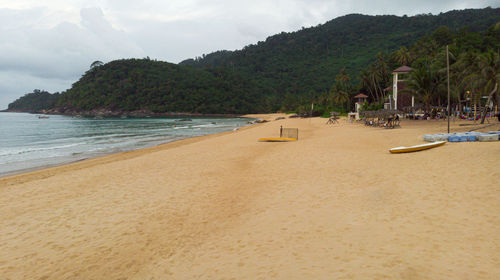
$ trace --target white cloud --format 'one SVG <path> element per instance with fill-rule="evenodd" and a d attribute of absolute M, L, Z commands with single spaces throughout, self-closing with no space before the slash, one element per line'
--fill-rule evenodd
<path fill-rule="evenodd" d="M 20 96 L 36 88 L 52 91 L 62 91 L 70 87 L 89 67 L 92 62 L 96 60 L 107 61 L 130 57 L 144 57 L 144 52 L 125 32 L 115 29 L 107 20 L 100 8 L 84 8 L 80 10 L 81 14 L 79 24 L 64 21 L 52 26 L 37 23 L 53 20 L 47 17 L 53 14 L 46 8 L 34 8 L 25 10 L 0 9 L 0 15 L 6 15 L 0 18 L 0 73 L 2 79 L 0 86 L 0 108 L 4 108 L 16 98 L 6 100 L 5 96 Z"/>

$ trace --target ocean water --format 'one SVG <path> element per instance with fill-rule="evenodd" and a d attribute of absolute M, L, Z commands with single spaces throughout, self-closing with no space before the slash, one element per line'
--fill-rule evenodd
<path fill-rule="evenodd" d="M 47 118 L 38 118 L 42 115 L 22 113 L 0 113 L 0 177 L 29 170 L 71 162 L 117 152 L 139 149 L 186 138 L 218 133 L 233 130 L 246 125 L 250 119 L 244 118 L 190 118 L 186 122 L 179 118 L 106 118 L 102 119 L 80 118 L 52 115 Z"/>

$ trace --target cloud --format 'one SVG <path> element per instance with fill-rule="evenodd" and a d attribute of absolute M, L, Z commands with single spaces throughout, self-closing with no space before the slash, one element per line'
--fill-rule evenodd
<path fill-rule="evenodd" d="M 122 31 L 115 29 L 107 19 L 100 8 L 82 8 L 80 15 L 80 24 L 63 21 L 52 27 L 39 25 L 48 15 L 47 9 L 37 8 L 25 10 L 18 10 L 0 9 L 0 50 L 0 76 L 3 80 L 0 84 L 0 108 L 4 108 L 16 98 L 5 102 L 6 96 L 22 95 L 36 88 L 52 91 L 62 91 L 68 89 L 89 67 L 92 62 L 96 60 L 107 61 L 130 57 L 144 57 L 144 51 Z"/>

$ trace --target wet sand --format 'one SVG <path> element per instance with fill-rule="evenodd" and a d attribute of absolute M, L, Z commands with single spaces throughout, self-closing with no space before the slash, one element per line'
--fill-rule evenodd
<path fill-rule="evenodd" d="M 479 279 L 497 279 L 500 274 L 500 142 L 453 143 L 423 152 L 393 155 L 388 152 L 389 148 L 423 143 L 422 134 L 446 132 L 446 121 L 405 121 L 399 129 L 372 128 L 345 122 L 327 126 L 325 118 L 277 120 L 232 132 L 184 140 L 138 151 L 122 153 L 0 179 L 0 279 Z M 280 125 L 299 128 L 299 141 L 286 143 L 260 143 L 257 138 L 279 136 Z M 460 127 L 456 122 L 451 129 L 463 131 L 472 127 Z M 276 115 L 259 116 L 274 120 Z"/>

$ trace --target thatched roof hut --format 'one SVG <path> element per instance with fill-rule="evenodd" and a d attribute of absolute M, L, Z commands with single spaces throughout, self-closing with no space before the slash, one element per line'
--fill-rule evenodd
<path fill-rule="evenodd" d="M 360 114 L 366 118 L 377 118 L 384 119 L 388 118 L 393 117 L 397 114 L 403 114 L 403 112 L 398 110 L 390 109 L 379 109 L 381 110 L 373 111 L 364 111 Z"/>

